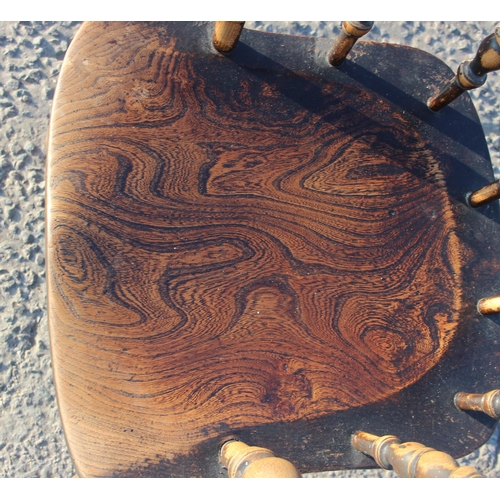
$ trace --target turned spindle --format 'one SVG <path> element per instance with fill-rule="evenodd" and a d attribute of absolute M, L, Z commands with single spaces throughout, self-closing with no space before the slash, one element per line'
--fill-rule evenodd
<path fill-rule="evenodd" d="M 480 299 L 477 306 L 478 310 L 481 314 L 486 315 L 500 313 L 500 296 L 491 297 Z"/>
<path fill-rule="evenodd" d="M 379 466 L 385 469 L 393 469 L 400 477 L 409 478 L 474 478 L 485 477 L 474 468 L 469 466 L 460 467 L 450 455 L 414 442 L 403 443 L 395 436 L 388 435 L 380 437 L 361 431 L 353 435 L 352 442 L 355 449 L 372 457 Z"/>
<path fill-rule="evenodd" d="M 487 73 L 500 69 L 500 25 L 497 25 L 493 34 L 486 37 L 480 45 L 476 55 L 473 60 L 466 60 L 461 63 L 458 69 L 457 74 L 441 91 L 430 98 L 427 103 L 430 109 L 434 111 L 438 111 L 450 103 L 464 92 L 482 86 L 485 82 L 487 78 Z"/>
<path fill-rule="evenodd" d="M 357 40 L 366 34 L 372 29 L 374 22 L 372 21 L 342 21 L 342 28 L 341 32 L 335 41 L 328 56 L 329 63 L 333 66 L 337 66 L 341 65 Z"/>
<path fill-rule="evenodd" d="M 456 407 L 461 410 L 480 411 L 485 413 L 493 418 L 500 420 L 500 390 L 493 390 L 484 394 L 473 394 L 460 392 L 455 395 L 454 402 Z"/>
<path fill-rule="evenodd" d="M 286 460 L 275 456 L 270 450 L 264 448 L 253 446 L 249 446 L 239 441 L 229 441 L 222 446 L 221 453 L 221 463 L 228 471 L 228 478 L 300 478 L 301 476 L 293 464 Z"/>
<path fill-rule="evenodd" d="M 479 207 L 497 200 L 500 199 L 500 180 L 497 180 L 472 193 L 469 197 L 469 202 L 470 206 L 474 207 Z"/>
<path fill-rule="evenodd" d="M 244 21 L 232 21 L 228 22 L 216 21 L 213 36 L 213 44 L 216 50 L 225 54 L 231 52 L 236 47 L 245 23 Z"/>

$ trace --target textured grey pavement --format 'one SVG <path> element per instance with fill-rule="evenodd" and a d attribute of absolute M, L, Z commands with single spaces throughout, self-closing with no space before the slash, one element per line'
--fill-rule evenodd
<path fill-rule="evenodd" d="M 46 139 L 54 90 L 64 54 L 80 23 L 74 22 L 0 22 L 0 477 L 70 477 L 75 473 L 62 431 L 52 378 L 46 311 L 44 192 Z M 366 39 L 409 45 L 425 50 L 445 61 L 454 71 L 463 59 L 473 57 L 480 41 L 494 29 L 496 22 L 378 22 Z M 497 176 L 500 170 L 500 136 L 499 115 L 500 75 L 491 73 L 485 86 L 471 93 L 483 126 Z M 285 33 L 333 38 L 339 31 L 339 22 L 254 22 L 246 24 L 248 28 Z M 490 477 L 500 477 L 500 442 L 498 429 L 491 439 L 476 452 L 460 461 L 475 466 Z M 328 476 L 358 477 L 363 476 L 387 476 L 393 473 L 376 471 L 345 471 L 320 474 Z"/>

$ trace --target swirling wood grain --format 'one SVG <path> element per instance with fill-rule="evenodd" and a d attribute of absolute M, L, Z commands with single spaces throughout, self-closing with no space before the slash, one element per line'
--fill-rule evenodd
<path fill-rule="evenodd" d="M 461 308 L 461 250 L 439 163 L 405 117 L 363 86 L 327 81 L 291 72 L 286 75 L 245 67 L 215 53 L 205 52 L 168 31 L 150 24 L 85 24 L 70 47 L 60 78 L 52 117 L 48 169 L 48 240 L 50 324 L 57 391 L 66 434 L 79 473 L 83 476 L 119 475 L 133 464 L 161 461 L 174 463 L 208 438 L 223 437 L 240 428 L 308 420 L 381 400 L 416 382 L 439 361 L 453 337 Z"/>

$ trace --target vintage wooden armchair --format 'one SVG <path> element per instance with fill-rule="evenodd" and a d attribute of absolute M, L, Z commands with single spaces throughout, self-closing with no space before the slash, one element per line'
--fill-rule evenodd
<path fill-rule="evenodd" d="M 256 475 L 281 474 L 297 474 L 287 461 L 274 461 L 273 454 L 293 463 L 299 472 L 354 468 L 393 467 L 403 475 L 476 476 L 473 468 L 459 469 L 453 459 L 473 451 L 491 436 L 500 413 L 500 317 L 499 194 L 481 125 L 469 95 L 462 92 L 500 64 L 498 30 L 484 42 L 474 62 L 461 66 L 456 79 L 445 64 L 430 54 L 409 47 L 356 40 L 372 27 L 369 22 L 346 22 L 338 41 L 243 30 L 240 23 L 85 23 L 71 44 L 60 74 L 50 126 L 47 188 L 49 317 L 55 382 L 65 435 L 79 476 L 225 477 Z M 437 454 L 387 435 L 443 451 Z"/>

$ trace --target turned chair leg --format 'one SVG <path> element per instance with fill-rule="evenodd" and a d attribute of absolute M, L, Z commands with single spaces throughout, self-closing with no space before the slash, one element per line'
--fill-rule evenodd
<path fill-rule="evenodd" d="M 231 52 L 236 47 L 245 23 L 244 21 L 226 21 L 228 22 L 216 21 L 213 36 L 213 44 L 216 50 L 225 54 Z"/>
<path fill-rule="evenodd" d="M 475 191 L 469 196 L 468 201 L 471 207 L 476 208 L 500 199 L 500 180 L 497 180 Z"/>
<path fill-rule="evenodd" d="M 275 456 L 270 450 L 261 447 L 249 446 L 242 442 L 238 441 L 229 441 L 222 446 L 221 453 L 221 463 L 228 471 L 228 478 L 300 478 L 301 476 L 293 464 L 286 460 Z"/>
<path fill-rule="evenodd" d="M 500 313 L 500 296 L 495 296 L 491 297 L 485 298 L 479 300 L 477 307 L 479 312 L 484 315 L 494 314 L 496 313 Z"/>
<path fill-rule="evenodd" d="M 345 59 L 356 42 L 359 38 L 367 34 L 372 28 L 375 22 L 371 21 L 342 21 L 342 28 L 341 32 L 335 41 L 328 56 L 329 63 L 333 66 L 340 66 Z"/>
<path fill-rule="evenodd" d="M 439 92 L 430 98 L 427 103 L 429 108 L 434 111 L 438 111 L 449 104 L 467 90 L 471 90 L 479 87 L 483 85 L 487 78 L 487 73 L 500 69 L 500 25 L 497 25 L 494 32 L 484 39 L 480 45 L 474 60 L 466 60 L 461 63 L 457 71 L 457 75 Z"/>
<path fill-rule="evenodd" d="M 360 431 L 353 436 L 352 443 L 354 448 L 372 457 L 381 468 L 392 469 L 401 477 L 408 478 L 474 478 L 485 477 L 474 468 L 469 466 L 460 467 L 450 455 L 414 442 L 403 443 L 395 436 L 387 435 L 381 437 Z"/>
<path fill-rule="evenodd" d="M 455 395 L 454 402 L 456 407 L 461 410 L 478 411 L 485 413 L 491 417 L 500 420 L 500 390 L 493 390 L 484 394 L 473 394 L 460 392 Z"/>

